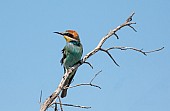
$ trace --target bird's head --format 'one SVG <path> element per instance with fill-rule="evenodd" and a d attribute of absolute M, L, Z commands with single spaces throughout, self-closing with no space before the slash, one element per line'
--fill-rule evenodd
<path fill-rule="evenodd" d="M 53 32 L 59 34 L 63 36 L 65 38 L 66 42 L 75 41 L 81 42 L 80 41 L 79 36 L 77 32 L 73 30 L 67 30 L 64 32 Z"/>

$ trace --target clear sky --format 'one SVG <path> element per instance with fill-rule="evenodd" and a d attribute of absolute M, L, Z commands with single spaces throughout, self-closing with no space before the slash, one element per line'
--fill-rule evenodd
<path fill-rule="evenodd" d="M 64 31 L 68 29 L 74 29 L 79 33 L 84 49 L 84 55 L 96 47 L 101 38 L 105 35 L 112 29 L 124 22 L 133 11 L 136 13 L 133 19 L 133 21 L 138 23 L 134 26 L 138 32 L 135 32 L 128 27 L 124 28 L 117 33 L 121 39 L 117 40 L 114 36 L 105 43 L 104 48 L 107 48 L 113 46 L 130 46 L 146 50 L 150 50 L 162 47 L 166 48 L 160 52 L 152 53 L 146 56 L 134 51 L 126 51 L 114 50 L 110 52 L 121 67 L 117 67 L 105 53 L 100 52 L 88 59 L 88 61 L 93 65 L 94 69 L 92 69 L 87 65 L 83 65 L 79 68 L 72 84 L 73 85 L 80 83 L 89 82 L 98 71 L 102 70 L 102 73 L 92 82 L 102 87 L 101 90 L 93 87 L 85 86 L 69 89 L 67 97 L 61 100 L 65 103 L 88 106 L 93 107 L 89 110 L 70 107 L 64 107 L 65 111 L 73 110 L 76 111 L 170 111 L 170 54 L 170 12 L 170 0 L 164 0 L 93 0 L 21 0 L 1 0 L 0 3 L 0 111 L 38 111 L 40 107 L 39 103 L 38 103 L 41 89 L 43 92 L 43 101 L 55 90 L 63 75 L 63 69 L 60 63 L 60 60 L 62 56 L 61 51 L 65 44 L 65 40 L 60 36 L 53 33 L 55 31 Z"/>

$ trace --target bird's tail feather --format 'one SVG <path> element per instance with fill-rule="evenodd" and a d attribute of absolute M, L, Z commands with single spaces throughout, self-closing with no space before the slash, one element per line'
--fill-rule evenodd
<path fill-rule="evenodd" d="M 64 86 L 69 87 L 69 86 L 71 83 L 73 79 L 76 72 L 75 70 L 74 73 L 73 71 L 71 75 L 70 73 L 71 77 L 69 78 L 68 78 L 64 84 Z M 62 98 L 66 97 L 67 93 L 67 89 L 63 89 L 62 93 L 61 94 L 61 98 Z"/>

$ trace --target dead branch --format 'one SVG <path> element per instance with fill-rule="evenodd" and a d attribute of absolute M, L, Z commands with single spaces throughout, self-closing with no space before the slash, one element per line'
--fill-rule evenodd
<path fill-rule="evenodd" d="M 64 111 L 62 107 L 62 103 L 60 97 L 58 95 L 59 101 L 60 105 L 59 103 L 61 111 Z"/>
<path fill-rule="evenodd" d="M 115 35 L 117 39 L 119 38 L 117 34 L 115 33 L 122 28 L 127 26 L 131 28 L 135 31 L 136 31 L 134 27 L 132 25 L 137 23 L 133 22 L 130 21 L 132 21 L 132 17 L 133 17 L 135 13 L 133 12 L 123 24 L 110 31 L 108 34 L 103 37 L 99 43 L 96 48 L 95 48 L 90 52 L 84 56 L 80 62 L 76 64 L 72 67 L 69 69 L 68 70 L 64 75 L 56 90 L 50 95 L 52 96 L 49 96 L 41 106 L 40 111 L 45 111 L 53 102 L 59 95 L 63 88 L 64 88 L 64 84 L 66 80 L 70 73 L 71 73 L 75 70 L 81 65 L 84 63 L 88 63 L 85 61 L 90 57 L 95 54 L 99 51 L 102 51 L 108 54 L 109 56 L 114 62 L 117 66 L 119 66 L 108 51 L 112 49 L 115 49 L 113 48 L 107 49 L 107 50 L 102 48 L 102 47 L 106 40 L 112 36 L 113 35 Z M 163 48 L 158 50 L 150 51 L 146 51 L 144 52 L 141 50 L 133 48 L 123 48 L 126 49 L 130 49 L 135 50 L 144 54 L 153 52 L 162 50 Z M 124 49 L 122 48 L 116 48 L 119 49 Z M 63 103 L 62 105 L 64 105 Z M 70 106 L 69 104 L 68 106 Z"/>
<path fill-rule="evenodd" d="M 85 61 L 84 63 L 87 64 L 93 69 L 93 65 L 92 67 L 91 63 Z"/>
<path fill-rule="evenodd" d="M 117 39 L 119 38 L 117 34 L 116 33 L 117 31 L 126 26 L 131 26 L 132 29 L 132 26 L 130 25 L 137 24 L 135 22 L 131 22 L 132 18 L 135 13 L 134 12 L 129 16 L 131 17 L 127 17 L 129 18 L 125 21 L 126 22 L 121 25 L 110 31 L 107 35 L 103 37 L 99 43 L 96 48 L 83 57 L 82 62 L 83 63 L 84 62 L 90 57 L 100 50 L 103 51 L 102 48 L 102 47 L 106 40 L 112 36 L 113 35 L 115 35 Z M 106 50 L 105 52 L 112 58 L 108 52 Z M 116 63 L 115 60 L 114 62 Z M 119 66 L 118 63 L 117 65 Z M 112 60 L 114 60 L 113 58 Z"/>
<path fill-rule="evenodd" d="M 65 87 L 68 88 L 72 88 L 80 86 L 91 86 L 96 87 L 100 89 L 101 89 L 101 87 L 97 85 L 95 85 L 91 83 L 80 83 L 82 84 L 73 85 L 75 86 Z"/>
<path fill-rule="evenodd" d="M 47 108 L 50 107 L 51 103 L 56 99 L 62 90 L 64 86 L 64 84 L 66 80 L 66 79 L 72 71 L 78 68 L 78 64 L 76 64 L 75 67 L 70 68 L 64 75 L 60 83 L 57 88 L 52 94 L 52 95 L 49 96 L 41 106 L 40 111 L 46 111 Z"/>
<path fill-rule="evenodd" d="M 56 102 L 54 102 L 54 103 L 49 106 L 51 106 L 55 104 L 60 104 L 64 106 L 70 106 L 75 107 L 88 109 L 92 107 L 86 106 L 77 105 L 69 104 L 64 104 L 63 102 L 63 104 Z"/>
<path fill-rule="evenodd" d="M 127 50 L 133 50 L 141 53 L 145 55 L 145 57 L 148 53 L 157 52 L 163 49 L 164 49 L 164 47 L 157 49 L 149 51 L 143 51 L 143 49 L 139 49 L 132 47 L 119 46 L 116 46 L 109 48 L 104 51 L 108 51 L 107 52 L 110 50 L 114 49 Z"/>
<path fill-rule="evenodd" d="M 103 51 L 107 54 L 109 55 L 109 56 L 118 67 L 119 65 L 112 56 L 109 52 L 110 51 L 100 48 L 99 50 Z"/>
<path fill-rule="evenodd" d="M 80 86 L 91 86 L 101 89 L 101 87 L 97 85 L 92 84 L 93 80 L 99 75 L 100 72 L 101 74 L 102 70 L 97 73 L 95 75 L 91 80 L 90 83 L 83 83 L 72 86 L 66 87 L 64 87 L 64 89 L 77 87 Z"/>
<path fill-rule="evenodd" d="M 53 101 L 52 104 L 51 104 L 48 106 L 54 108 L 54 111 L 58 111 L 58 109 L 57 105 L 59 104 L 60 106 L 60 110 L 63 111 L 64 111 L 62 107 L 63 106 L 70 106 L 75 107 L 88 109 L 92 107 L 86 106 L 76 105 L 70 104 L 66 104 L 62 103 L 60 97 L 58 95 L 59 101 L 60 102 L 57 102 Z M 54 106 L 53 107 L 53 105 L 54 105 Z"/>
<path fill-rule="evenodd" d="M 55 104 L 54 111 L 58 111 L 57 104 Z"/>
<path fill-rule="evenodd" d="M 39 104 L 41 104 L 42 98 L 42 89 L 40 93 Z"/>
<path fill-rule="evenodd" d="M 103 71 L 101 69 L 99 72 L 95 74 L 95 75 L 90 82 L 91 84 L 95 78 Z"/>

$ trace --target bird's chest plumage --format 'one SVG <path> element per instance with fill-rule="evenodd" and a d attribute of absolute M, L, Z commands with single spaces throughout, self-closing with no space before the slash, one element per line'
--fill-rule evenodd
<path fill-rule="evenodd" d="M 73 66 L 74 65 L 81 59 L 82 53 L 83 52 L 82 45 L 80 43 L 78 44 L 71 42 L 72 43 L 67 43 L 65 47 L 64 48 L 63 52 L 65 56 L 63 59 L 63 64 L 66 69 L 68 69 L 68 68 Z"/>

